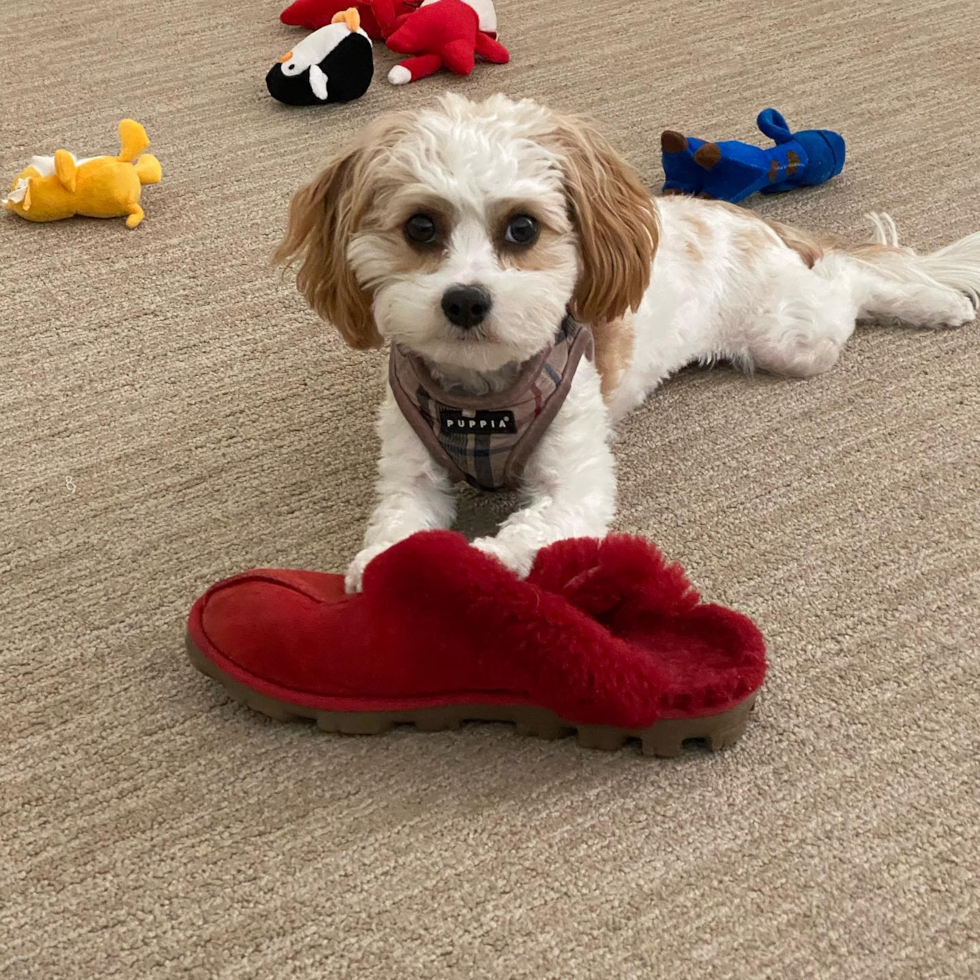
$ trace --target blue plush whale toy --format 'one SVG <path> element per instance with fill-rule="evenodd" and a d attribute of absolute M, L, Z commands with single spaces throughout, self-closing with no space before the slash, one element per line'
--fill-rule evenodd
<path fill-rule="evenodd" d="M 801 186 L 815 186 L 841 173 L 845 158 L 845 141 L 838 133 L 828 130 L 809 130 L 793 133 L 780 113 L 768 107 L 757 116 L 757 124 L 762 133 L 774 140 L 776 145 L 767 149 L 737 141 L 707 142 L 672 131 L 665 131 L 661 138 L 663 167 L 666 175 L 663 194 L 689 194 L 737 203 L 756 192 L 779 193 Z"/>

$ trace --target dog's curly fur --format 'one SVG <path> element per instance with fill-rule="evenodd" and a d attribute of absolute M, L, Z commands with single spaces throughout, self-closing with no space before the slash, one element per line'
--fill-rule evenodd
<path fill-rule="evenodd" d="M 596 360 L 580 367 L 568 397 L 525 470 L 529 503 L 505 521 L 496 535 L 474 543 L 525 576 L 539 548 L 562 537 L 603 535 L 615 514 L 615 470 L 609 445 L 611 426 L 673 372 L 691 362 L 725 358 L 745 366 L 803 378 L 831 369 L 859 317 L 886 317 L 925 327 L 958 326 L 974 320 L 980 295 L 980 233 L 923 257 L 899 245 L 891 218 L 875 216 L 875 241 L 851 248 L 720 203 L 679 197 L 653 199 L 634 172 L 592 127 L 529 102 L 496 96 L 480 103 L 446 95 L 438 108 L 380 118 L 294 197 L 279 262 L 299 261 L 298 286 L 313 308 L 358 349 L 395 341 L 421 353 L 442 383 L 476 394 L 504 390 L 525 362 L 549 344 L 567 311 L 590 325 L 596 337 Z M 417 530 L 450 526 L 456 508 L 447 476 L 429 455 L 389 394 L 380 413 L 379 499 L 361 551 L 348 569 L 348 588 L 358 590 L 365 566 L 376 554 Z M 492 308 L 477 330 L 463 330 L 449 322 L 440 305 L 445 291 L 456 284 L 477 284 L 492 297 Z M 531 216 L 540 231 L 533 245 L 516 249 L 507 243 L 503 229 L 514 214 Z M 408 218 L 423 213 L 440 232 L 432 247 L 420 247 L 404 234 Z"/>

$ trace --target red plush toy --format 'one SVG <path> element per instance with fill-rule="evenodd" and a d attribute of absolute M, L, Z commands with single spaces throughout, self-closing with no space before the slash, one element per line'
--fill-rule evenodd
<path fill-rule="evenodd" d="M 280 14 L 280 21 L 286 25 L 306 28 L 313 31 L 333 23 L 334 16 L 353 6 L 359 10 L 361 28 L 373 39 L 382 39 L 384 34 L 372 9 L 372 0 L 296 0 Z M 405 0 L 387 0 L 386 15 L 394 19 L 414 10 L 419 5 Z"/>
<path fill-rule="evenodd" d="M 509 51 L 492 36 L 496 31 L 496 16 L 491 0 L 427 0 L 415 11 L 398 17 L 394 10 L 395 0 L 374 0 L 373 10 L 390 49 L 400 54 L 413 55 L 391 69 L 387 78 L 394 84 L 403 84 L 426 77 L 445 67 L 457 74 L 468 75 L 474 68 L 476 55 L 491 63 L 503 64 L 509 62 Z"/>
<path fill-rule="evenodd" d="M 678 564 L 668 564 L 653 544 L 619 534 L 603 539 L 568 539 L 543 548 L 525 581 L 451 531 L 418 532 L 375 558 L 365 570 L 362 594 L 345 595 L 343 575 L 284 569 L 258 569 L 216 583 L 195 602 L 188 621 L 187 649 L 193 664 L 222 684 L 235 698 L 276 719 L 311 718 L 325 731 L 359 734 L 380 733 L 399 723 L 413 723 L 421 730 L 452 728 L 467 720 L 510 720 L 526 733 L 552 737 L 577 729 L 581 744 L 614 750 L 631 738 L 640 739 L 645 755 L 676 756 L 688 739 L 703 739 L 711 750 L 732 744 L 741 734 L 766 671 L 764 639 L 749 618 L 721 606 L 703 603 Z"/>

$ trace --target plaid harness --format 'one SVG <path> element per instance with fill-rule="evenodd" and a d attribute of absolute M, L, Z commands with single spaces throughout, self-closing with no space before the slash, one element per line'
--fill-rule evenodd
<path fill-rule="evenodd" d="M 481 489 L 495 490 L 518 485 L 528 458 L 566 398 L 582 354 L 591 359 L 594 345 L 590 330 L 566 316 L 551 348 L 545 350 L 525 364 L 513 386 L 504 391 L 483 396 L 473 396 L 442 390 L 419 355 L 400 345 L 393 346 L 389 361 L 389 381 L 397 404 L 435 460 L 445 467 L 452 479 Z"/>

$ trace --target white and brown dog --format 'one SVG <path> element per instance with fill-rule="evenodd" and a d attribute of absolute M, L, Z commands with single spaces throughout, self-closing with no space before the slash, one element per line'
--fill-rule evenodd
<path fill-rule="evenodd" d="M 310 305 L 356 349 L 391 343 L 393 364 L 379 423 L 382 446 L 377 502 L 361 550 L 348 568 L 347 589 L 358 591 L 365 566 L 381 551 L 418 530 L 449 527 L 455 517 L 453 482 L 463 477 L 480 486 L 519 481 L 529 498 L 493 535 L 473 543 L 526 576 L 538 549 L 558 538 L 605 535 L 615 511 L 616 483 L 610 428 L 670 374 L 693 361 L 726 358 L 742 365 L 800 378 L 832 368 L 859 317 L 884 317 L 931 329 L 973 322 L 980 297 L 980 233 L 921 257 L 899 244 L 890 218 L 874 216 L 875 241 L 850 248 L 812 236 L 722 203 L 681 197 L 653 198 L 626 163 L 588 126 L 531 103 L 495 96 L 479 104 L 447 95 L 437 109 L 380 118 L 294 198 L 279 261 L 299 260 L 298 285 Z"/>

